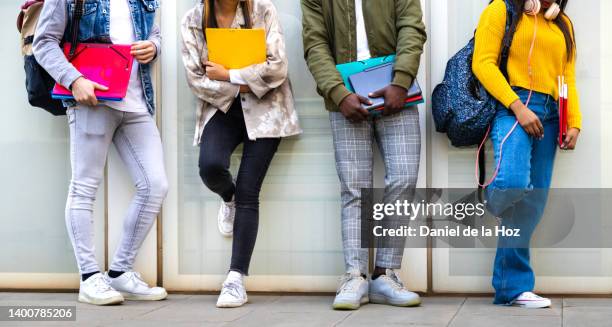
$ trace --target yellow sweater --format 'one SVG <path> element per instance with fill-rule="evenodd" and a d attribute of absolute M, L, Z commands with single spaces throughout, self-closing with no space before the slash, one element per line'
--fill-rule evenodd
<path fill-rule="evenodd" d="M 535 17 L 524 14 L 518 25 L 509 54 L 508 68 L 509 82 L 505 79 L 499 68 L 498 64 L 506 23 L 506 6 L 504 0 L 495 0 L 482 14 L 476 34 L 475 51 L 473 61 L 473 71 L 486 89 L 507 108 L 515 101 L 519 99 L 518 95 L 512 90 L 511 86 L 530 89 L 530 80 L 528 66 L 529 52 L 533 36 Z M 558 87 L 557 77 L 564 74 L 568 87 L 568 127 L 573 128 L 581 128 L 582 120 L 579 103 L 579 97 L 576 87 L 575 64 L 575 56 L 568 62 L 564 35 L 560 29 L 552 22 L 545 19 L 542 12 L 538 17 L 537 36 L 532 58 L 533 91 L 551 95 L 558 100 Z"/>

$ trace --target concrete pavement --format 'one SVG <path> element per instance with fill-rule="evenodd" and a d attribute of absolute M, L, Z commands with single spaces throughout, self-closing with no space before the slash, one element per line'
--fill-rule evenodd
<path fill-rule="evenodd" d="M 578 326 L 612 326 L 612 299 L 572 298 L 553 298 L 553 308 L 534 310 L 491 305 L 491 298 L 473 297 L 424 297 L 422 306 L 415 308 L 400 308 L 369 304 L 356 311 L 333 311 L 330 307 L 333 296 L 251 295 L 249 305 L 235 309 L 215 309 L 216 295 L 170 295 L 167 300 L 158 302 L 126 302 L 119 306 L 99 307 L 76 303 L 76 294 L 64 293 L 0 293 L 0 306 L 24 305 L 77 305 L 77 321 L 69 323 L 63 322 L 38 322 L 18 323 L 0 322 L 0 326 L 141 326 L 149 327 L 166 326 L 252 326 L 256 327 L 279 326 L 375 326 L 449 326 L 453 327 L 528 326 Z"/>

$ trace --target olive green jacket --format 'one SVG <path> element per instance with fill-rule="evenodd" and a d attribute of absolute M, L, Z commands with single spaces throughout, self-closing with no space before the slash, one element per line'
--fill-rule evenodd
<path fill-rule="evenodd" d="M 355 61 L 357 57 L 355 0 L 301 0 L 303 19 L 303 36 L 305 59 L 316 82 L 318 91 L 325 99 L 327 111 L 338 111 L 338 107 L 342 100 L 351 93 L 344 85 L 341 77 L 334 65 Z M 424 45 L 427 38 L 425 26 L 422 20 L 422 12 L 420 0 L 362 0 L 366 30 L 371 56 L 376 57 L 396 54 L 395 73 L 392 84 L 406 88 L 411 85 L 417 74 Z"/>

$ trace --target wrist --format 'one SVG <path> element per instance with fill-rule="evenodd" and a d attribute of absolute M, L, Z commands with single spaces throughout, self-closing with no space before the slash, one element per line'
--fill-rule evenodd
<path fill-rule="evenodd" d="M 226 82 L 230 82 L 231 80 L 231 78 L 229 70 L 224 70 L 222 74 L 221 73 L 222 80 Z"/>
<path fill-rule="evenodd" d="M 398 70 L 394 70 L 394 76 L 393 80 L 391 84 L 395 86 L 401 87 L 407 90 L 410 88 L 414 81 L 414 77 L 409 74 L 406 72 Z"/>
<path fill-rule="evenodd" d="M 339 84 L 330 91 L 329 97 L 336 106 L 340 107 L 340 106 L 344 100 L 354 93 L 352 93 L 343 85 L 345 84 Z"/>
<path fill-rule="evenodd" d="M 522 103 L 520 99 L 518 99 L 516 100 L 510 104 L 509 109 L 515 113 L 516 114 L 518 114 L 527 109 L 525 105 Z"/>
<path fill-rule="evenodd" d="M 73 90 L 74 87 L 83 80 L 84 77 L 82 76 L 77 77 L 73 82 L 72 82 L 68 88 L 69 90 Z"/>
<path fill-rule="evenodd" d="M 396 89 L 400 92 L 406 92 L 406 93 L 408 92 L 408 88 L 406 88 L 406 87 L 394 84 L 392 84 L 389 86 Z"/>
<path fill-rule="evenodd" d="M 153 41 L 149 40 L 148 41 L 151 45 L 154 52 L 154 58 L 152 59 L 156 59 L 158 56 L 159 52 L 159 48 L 157 44 Z"/>

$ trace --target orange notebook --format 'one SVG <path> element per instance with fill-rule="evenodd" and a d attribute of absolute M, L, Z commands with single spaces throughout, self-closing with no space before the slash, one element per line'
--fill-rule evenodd
<path fill-rule="evenodd" d="M 208 60 L 221 65 L 228 69 L 239 69 L 256 64 L 264 63 L 267 58 L 265 29 L 234 29 L 212 28 L 206 28 L 206 37 L 208 49 Z"/>

